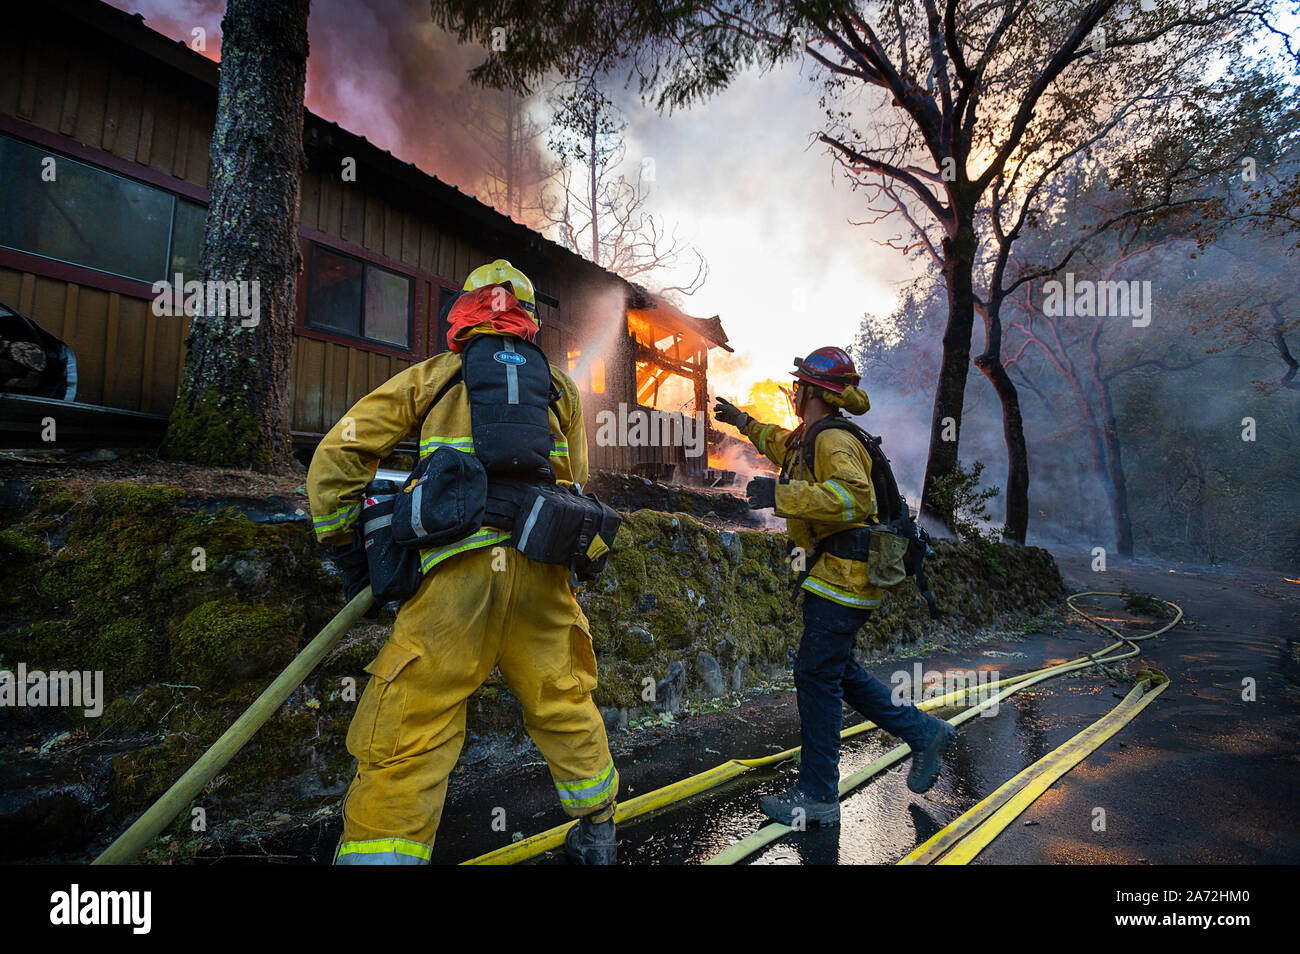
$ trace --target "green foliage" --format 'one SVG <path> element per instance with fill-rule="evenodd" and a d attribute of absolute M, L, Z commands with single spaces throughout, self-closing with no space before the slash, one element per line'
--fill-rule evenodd
<path fill-rule="evenodd" d="M 1126 608 L 1132 613 L 1152 616 L 1158 618 L 1170 618 L 1174 615 L 1172 610 L 1163 602 L 1159 600 L 1149 593 L 1141 590 L 1131 588 L 1126 584 L 1122 584 L 1121 590 Z"/>
<path fill-rule="evenodd" d="M 980 489 L 984 463 L 977 460 L 969 469 L 959 462 L 952 473 L 935 480 L 931 489 L 931 499 L 936 511 L 960 539 L 978 543 L 996 543 L 998 538 L 996 531 L 984 527 L 990 519 L 987 509 L 988 502 L 998 496 L 1001 490 L 997 486 Z M 999 564 L 995 568 L 1005 573 Z"/>

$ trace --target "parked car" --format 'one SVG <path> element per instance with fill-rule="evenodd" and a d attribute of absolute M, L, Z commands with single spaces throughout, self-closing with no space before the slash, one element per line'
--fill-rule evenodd
<path fill-rule="evenodd" d="M 76 358 L 70 346 L 42 329 L 35 322 L 0 301 L 0 391 L 75 402 L 77 386 Z"/>

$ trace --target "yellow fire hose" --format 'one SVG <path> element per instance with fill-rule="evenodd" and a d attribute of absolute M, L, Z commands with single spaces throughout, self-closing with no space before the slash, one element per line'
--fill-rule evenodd
<path fill-rule="evenodd" d="M 147 811 L 92 862 L 96 864 L 127 864 L 156 837 L 247 743 L 374 602 L 368 586 L 341 610 L 219 739 Z M 1086 592 L 1067 597 L 1067 606 L 1119 640 L 1097 653 L 977 687 L 982 694 L 996 690 L 994 695 L 948 720 L 956 726 L 1018 690 L 1069 671 L 1128 658 L 1140 652 L 1135 642 L 1163 634 L 1182 620 L 1182 609 L 1161 599 L 1176 612 L 1173 621 L 1144 636 L 1127 636 L 1076 607 L 1072 601 L 1083 596 L 1122 596 L 1118 593 Z M 757 759 L 736 759 L 617 805 L 615 819 L 624 822 L 681 801 L 754 769 L 769 767 L 798 756 L 799 747 Z M 1056 751 L 1025 772 L 998 791 L 966 814 L 971 815 L 985 807 L 980 830 L 991 831 L 988 841 L 1038 795 L 1023 800 L 1036 786 L 1027 773 L 1056 756 Z M 561 846 L 569 822 L 470 860 L 463 864 L 514 864 Z M 1042 790 L 1099 745 L 1152 700 L 1169 682 L 1163 675 L 1148 673 L 1147 689 L 1162 680 L 1118 725 L 1102 727 L 1094 744 L 1062 769 L 1065 758 L 1040 769 L 1035 780 L 1061 768 Z M 711 864 L 731 864 L 792 830 L 787 825 L 771 824 L 705 862 Z M 907 756 L 910 747 L 901 745 L 839 783 L 841 796 Z M 976 689 L 962 688 L 919 704 L 921 709 L 948 708 Z M 845 739 L 877 727 L 866 721 L 843 731 Z M 994 832 L 990 826 L 1016 805 L 1021 804 Z M 1061 748 L 1065 750 L 1107 720 L 1109 716 Z M 1124 644 L 1133 645 L 1129 653 L 1109 655 Z M 947 828 L 917 850 L 925 849 L 946 833 Z M 967 821 L 960 829 L 965 832 L 979 822 Z M 954 858 L 951 842 L 941 848 Z M 926 857 L 943 853 L 931 848 Z M 1082 742 L 1070 754 L 1086 747 Z M 1126 707 L 1122 703 L 1111 715 Z"/>
<path fill-rule="evenodd" d="M 995 694 L 948 720 L 957 726 L 1019 690 L 1056 676 L 1102 663 L 1116 662 L 1138 654 L 1137 642 L 1159 636 L 1176 626 L 1184 614 L 1178 605 L 1160 600 L 1175 611 L 1174 618 L 1162 627 L 1142 636 L 1126 636 L 1077 607 L 1072 601 L 1087 596 L 1123 596 L 1119 593 L 1091 591 L 1070 595 L 1065 602 L 1075 612 L 1118 639 L 1098 652 L 1067 662 L 996 681 L 981 687 L 958 689 L 920 704 L 922 710 L 949 708 L 974 691 Z M 733 760 L 617 805 L 615 822 L 624 822 L 685 799 L 752 770 L 771 766 L 798 756 L 798 747 L 765 758 Z M 571 821 L 469 860 L 462 864 L 515 864 L 560 847 Z M 733 864 L 794 830 L 788 826 L 773 822 L 707 860 L 705 864 Z M 904 743 L 839 782 L 840 797 L 910 755 L 910 748 Z M 841 732 L 844 739 L 877 727 L 872 722 L 865 722 Z M 1167 684 L 1167 678 L 1129 717 L 1135 715 Z M 1133 647 L 1128 652 L 1112 655 L 1124 644 Z"/>
<path fill-rule="evenodd" d="M 903 858 L 898 864 L 967 864 L 1020 814 L 1054 783 L 1135 717 L 1169 685 L 1169 678 L 1158 670 L 1139 670 L 1139 680 L 1121 703 L 1092 725 L 1024 770 Z M 1171 622 L 1146 635 L 1125 637 L 1118 630 L 1080 610 L 1070 601 L 1081 596 L 1119 596 L 1123 594 L 1090 592 L 1073 595 L 1066 600 L 1073 610 L 1104 630 L 1131 644 L 1160 635 L 1176 626 L 1183 616 L 1181 608 L 1171 602 L 1159 600 L 1176 612 Z M 1133 652 L 1112 659 L 1132 656 L 1138 649 L 1134 646 Z"/>
<path fill-rule="evenodd" d="M 772 755 L 751 759 L 732 759 L 703 772 L 617 804 L 614 818 L 617 824 L 625 822 L 693 796 L 755 769 L 770 767 L 798 756 L 801 748 L 795 747 Z M 560 825 L 461 863 L 465 865 L 506 865 L 525 861 L 561 846 L 572 821 Z M 919 707 L 925 709 L 948 707 L 968 690 L 963 689 L 951 692 L 940 698 L 923 702 Z M 843 740 L 877 727 L 868 721 L 846 729 L 840 734 Z M 986 690 L 1028 678 L 1016 677 L 987 685 Z M 903 745 L 903 755 L 909 750 Z"/>
<path fill-rule="evenodd" d="M 198 794 L 266 722 L 374 602 L 368 585 L 342 609 L 300 653 L 279 676 L 199 759 L 134 823 L 94 860 L 95 865 L 128 863 L 156 837 Z"/>
<path fill-rule="evenodd" d="M 1158 673 L 1159 686 L 1139 704 L 1130 704 L 1122 718 L 1118 716 L 1123 704 L 1097 724 L 1021 774 L 1024 778 L 1016 789 L 994 805 L 995 818 L 990 818 L 981 835 L 982 843 L 972 842 L 972 857 L 1053 782 L 1113 734 L 1150 702 L 1168 683 L 1168 678 Z M 1059 675 L 1098 664 L 1118 661 L 1139 654 L 1136 642 L 1156 637 L 1173 628 L 1182 618 L 1182 610 L 1175 604 L 1160 600 L 1176 612 L 1171 622 L 1143 636 L 1127 636 L 1080 609 L 1073 601 L 1084 596 L 1120 596 L 1124 594 L 1090 591 L 1067 596 L 1066 603 L 1075 612 L 1117 637 L 1117 641 L 1095 654 L 1089 654 L 1071 662 L 1045 668 L 992 684 L 1000 690 L 993 696 L 949 719 L 950 724 L 958 725 L 1021 689 Z M 773 822 L 708 860 L 705 864 L 733 864 L 793 830 L 790 826 Z M 910 752 L 908 745 L 900 745 L 864 768 L 840 781 L 840 798 L 868 779 L 905 758 Z M 1130 696 L 1144 694 L 1158 674 L 1146 673 L 1151 678 L 1141 681 Z M 1005 816 L 998 808 L 1014 798 L 1021 807 Z M 1115 650 L 1126 644 L 1132 645 L 1131 651 L 1111 656 Z M 1117 722 L 1099 727 L 1114 715 Z M 930 841 L 944 836 L 946 829 Z M 963 694 L 971 690 L 964 689 L 957 692 Z"/>
<path fill-rule="evenodd" d="M 1055 782 L 1129 722 L 1169 685 L 1168 677 L 1158 670 L 1140 670 L 1138 682 L 1121 703 L 1105 716 L 1061 746 L 1031 765 L 898 862 L 902 865 L 921 864 L 967 864 L 1020 814 Z"/>

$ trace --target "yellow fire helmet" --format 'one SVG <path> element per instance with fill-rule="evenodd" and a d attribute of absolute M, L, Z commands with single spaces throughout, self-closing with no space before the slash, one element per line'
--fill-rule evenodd
<path fill-rule="evenodd" d="M 515 296 L 536 323 L 540 325 L 536 310 L 534 286 L 529 278 L 507 260 L 498 259 L 473 270 L 466 279 L 462 289 L 467 291 L 487 286 L 507 283 L 511 285 Z"/>

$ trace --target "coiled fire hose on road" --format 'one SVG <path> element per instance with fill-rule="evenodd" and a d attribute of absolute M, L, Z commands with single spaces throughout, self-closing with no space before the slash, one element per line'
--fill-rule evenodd
<path fill-rule="evenodd" d="M 975 689 L 963 688 L 923 702 L 918 706 L 926 710 L 950 708 L 974 692 L 994 694 L 947 720 L 957 726 L 1020 690 L 1056 676 L 1100 664 L 1120 661 L 1139 654 L 1138 642 L 1158 637 L 1176 626 L 1184 616 L 1180 607 L 1167 601 L 1157 600 L 1174 611 L 1173 619 L 1150 633 L 1128 636 L 1076 606 L 1073 601 L 1085 597 L 1123 597 L 1123 593 L 1091 591 L 1071 595 L 1065 599 L 1069 608 L 1115 638 L 1117 642 L 1073 660 L 1000 680 Z M 732 760 L 701 773 L 616 805 L 615 821 L 621 823 L 665 807 L 755 769 L 769 767 L 798 756 L 798 747 L 763 758 Z M 572 821 L 469 860 L 462 864 L 511 864 L 525 861 L 561 846 Z M 794 830 L 788 826 L 773 822 L 709 859 L 704 864 L 734 864 Z M 839 782 L 840 797 L 907 757 L 911 749 L 904 743 Z M 1092 749 L 1140 711 L 1169 683 L 1164 674 L 1156 674 L 1141 680 L 1130 697 L 1141 689 L 1146 701 L 1125 710 L 1126 718 L 1096 742 Z M 842 731 L 841 738 L 849 738 L 877 727 L 872 722 L 864 722 Z M 1041 781 L 1048 772 L 1040 766 L 1044 759 L 1012 780 L 1013 784 L 1035 768 L 1041 769 L 1031 777 Z M 995 832 L 991 826 L 982 831 L 989 841 L 1013 818 L 1012 814 Z M 1085 752 L 1054 776 L 1059 777 L 1085 756 Z M 999 809 L 1010 799 L 1008 795 L 997 802 Z M 927 845 L 944 835 L 947 829 L 935 836 Z M 1115 652 L 1125 645 L 1132 648 L 1126 652 Z M 1031 781 L 1027 779 L 1016 791 L 1020 791 Z M 995 796 L 1007 794 L 1000 788 Z"/>
<path fill-rule="evenodd" d="M 902 859 L 897 864 L 967 864 L 1051 785 L 1130 721 L 1169 685 L 1168 677 L 1158 670 L 1139 670 L 1137 683 L 1121 703 L 1092 725 L 1024 770 Z"/>
<path fill-rule="evenodd" d="M 339 612 L 218 740 L 148 810 L 92 862 L 97 865 L 128 863 L 171 823 L 265 723 L 373 604 L 372 592 L 368 586 Z M 1085 732 L 1021 773 L 904 859 L 905 863 L 925 863 L 943 856 L 942 864 L 966 857 L 960 841 L 974 831 L 985 845 L 1042 791 L 1137 714 L 1169 683 L 1162 674 L 1144 670 L 1129 699 Z M 1087 596 L 1123 596 L 1119 593 L 1089 591 L 1068 596 L 1065 603 L 1073 610 L 1118 640 L 1096 653 L 975 688 L 962 688 L 919 704 L 923 710 L 952 707 L 972 692 L 995 693 L 948 720 L 956 726 L 1019 690 L 1070 671 L 1129 658 L 1139 653 L 1137 642 L 1164 634 L 1180 622 L 1184 613 L 1175 603 L 1157 600 L 1175 611 L 1174 619 L 1158 629 L 1140 636 L 1127 636 L 1075 606 L 1072 601 Z M 614 820 L 622 823 L 681 801 L 755 769 L 770 767 L 798 756 L 797 747 L 767 757 L 730 760 L 704 772 L 618 804 Z M 470 860 L 463 864 L 512 864 L 529 859 L 561 846 L 571 821 Z M 787 826 L 772 823 L 708 860 L 707 864 L 732 864 L 793 830 Z M 840 782 L 840 797 L 910 754 L 909 747 L 902 744 Z M 843 731 L 842 738 L 849 738 L 877 727 L 866 721 Z M 1113 654 L 1124 644 L 1133 647 L 1128 652 Z"/>
<path fill-rule="evenodd" d="M 1122 704 L 1069 742 L 1035 763 L 917 849 L 900 863 L 930 863 L 969 834 L 970 839 L 939 862 L 944 864 L 968 862 L 1050 785 L 1134 717 L 1169 684 L 1163 672 L 1139 671 L 1139 681 Z M 996 689 L 996 693 L 947 720 L 955 727 L 1024 688 L 1061 675 L 1100 664 L 1108 664 L 1136 656 L 1141 650 L 1135 643 L 1160 636 L 1181 622 L 1183 612 L 1176 604 L 1158 599 L 1175 613 L 1171 621 L 1150 633 L 1130 637 L 1079 608 L 1073 601 L 1087 596 L 1122 597 L 1123 593 L 1091 591 L 1069 595 L 1065 600 L 1070 609 L 1116 638 L 1116 642 L 1077 659 L 993 683 L 981 689 L 960 689 L 922 705 L 921 709 L 946 708 L 968 694 Z M 793 830 L 790 826 L 773 822 L 707 860 L 705 864 L 734 864 Z M 909 756 L 911 749 L 904 743 L 840 782 L 840 798 L 869 779 Z M 1132 649 L 1121 653 L 1115 652 L 1127 644 Z M 969 831 L 984 820 L 977 831 Z"/>

